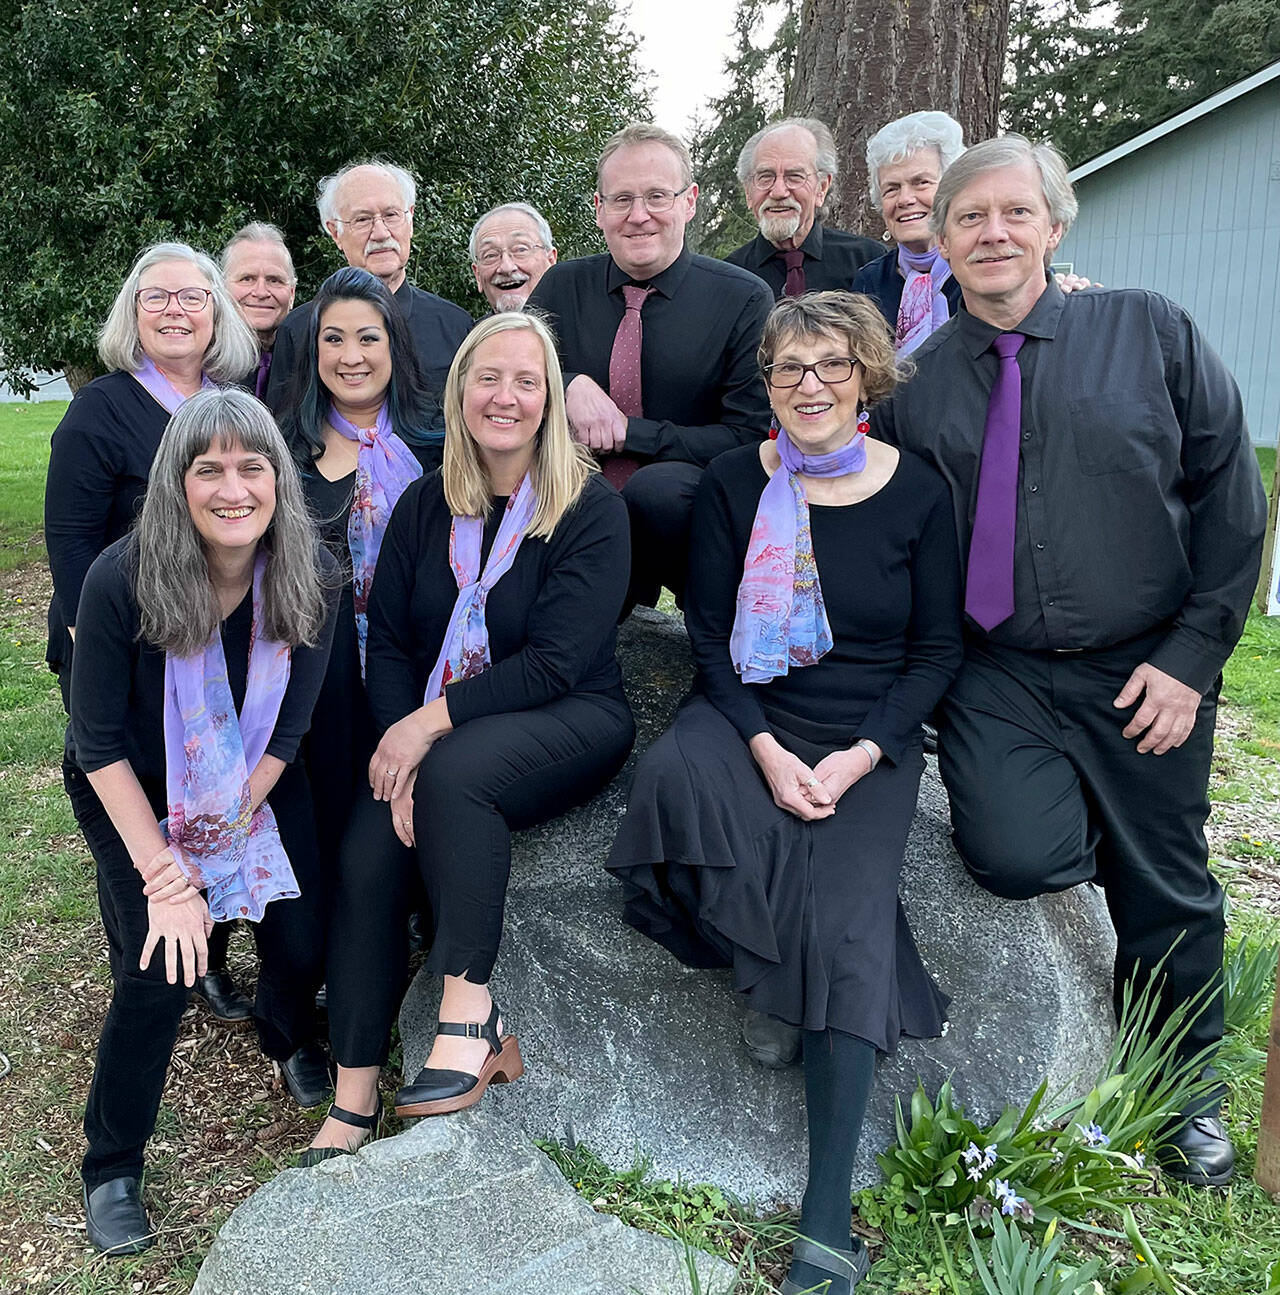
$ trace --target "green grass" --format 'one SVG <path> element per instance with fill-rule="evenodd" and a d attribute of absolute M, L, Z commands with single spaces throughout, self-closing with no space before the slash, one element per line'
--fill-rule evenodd
<path fill-rule="evenodd" d="M 50 436 L 66 409 L 66 402 L 51 402 L 29 404 L 0 403 L 0 573 L 43 558 L 43 549 L 39 533 L 42 525 L 44 484 L 49 452 Z"/>

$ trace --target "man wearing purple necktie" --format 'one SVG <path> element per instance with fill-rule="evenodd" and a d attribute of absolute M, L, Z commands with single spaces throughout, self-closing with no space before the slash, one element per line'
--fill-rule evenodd
<path fill-rule="evenodd" d="M 282 233 L 275 225 L 254 221 L 238 230 L 224 248 L 220 257 L 224 280 L 241 313 L 257 335 L 260 352 L 257 368 L 246 375 L 241 384 L 262 400 L 265 391 L 278 327 L 293 307 L 297 280 L 292 259 Z"/>
<path fill-rule="evenodd" d="M 1236 384 L 1185 311 L 1159 294 L 1135 289 L 1063 294 L 1044 270 L 1078 210 L 1063 161 L 1051 148 L 1012 135 L 973 146 L 944 172 L 935 195 L 930 224 L 963 292 L 963 309 L 915 350 L 918 374 L 873 415 L 881 437 L 927 457 L 949 481 L 965 566 L 966 658 L 939 718 L 939 766 L 950 797 L 955 844 L 975 881 L 999 895 L 1021 899 L 1090 881 L 1102 887 L 1116 928 L 1116 1008 L 1127 980 L 1160 966 L 1156 1026 L 1188 1001 L 1200 1008 L 1177 1053 L 1185 1063 L 1222 1040 L 1223 899 L 1208 865 L 1204 827 L 1219 675 L 1241 632 L 1259 568 L 1266 504 Z M 1219 1091 L 1183 1109 L 1165 1132 L 1159 1158 L 1167 1173 L 1195 1185 L 1222 1185 L 1231 1179 L 1235 1152 L 1219 1118 Z"/>

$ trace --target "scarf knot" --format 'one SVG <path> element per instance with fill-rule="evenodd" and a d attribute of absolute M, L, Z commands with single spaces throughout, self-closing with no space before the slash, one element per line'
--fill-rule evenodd
<path fill-rule="evenodd" d="M 951 275 L 950 267 L 935 246 L 922 253 L 914 253 L 900 243 L 898 247 L 898 265 L 905 281 L 896 325 L 895 352 L 899 355 L 909 355 L 950 318 L 950 308 L 942 289 Z"/>

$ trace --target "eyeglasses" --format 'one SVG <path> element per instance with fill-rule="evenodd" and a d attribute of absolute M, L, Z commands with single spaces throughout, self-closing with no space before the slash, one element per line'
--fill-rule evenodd
<path fill-rule="evenodd" d="M 180 307 L 187 312 L 199 312 L 205 309 L 213 292 L 208 288 L 191 287 L 170 291 L 157 287 L 141 289 L 135 292 L 135 301 L 147 313 L 162 313 L 167 309 L 171 300 L 176 298 Z"/>
<path fill-rule="evenodd" d="M 490 246 L 478 254 L 477 263 L 486 267 L 496 266 L 507 255 L 517 262 L 527 259 L 536 251 L 545 250 L 545 245 L 541 243 L 517 243 L 505 248 Z"/>
<path fill-rule="evenodd" d="M 832 357 L 810 364 L 801 364 L 793 362 L 782 362 L 764 366 L 763 371 L 767 384 L 774 389 L 785 389 L 797 387 L 802 383 L 806 374 L 812 371 L 820 382 L 829 385 L 839 384 L 848 381 L 852 376 L 857 363 L 854 359 Z"/>
<path fill-rule="evenodd" d="M 379 219 L 389 231 L 394 231 L 404 226 L 409 214 L 407 210 L 391 209 L 372 215 L 361 215 L 348 220 L 336 220 L 337 224 L 347 227 L 361 235 L 366 235 L 371 232 L 376 223 Z"/>
<path fill-rule="evenodd" d="M 797 189 L 805 187 L 816 178 L 816 173 L 802 170 L 787 170 L 782 177 L 785 187 L 789 189 Z M 773 188 L 778 177 L 776 172 L 771 170 L 758 170 L 749 175 L 749 182 L 755 189 L 768 190 Z"/>
<path fill-rule="evenodd" d="M 636 202 L 641 202 L 650 214 L 660 214 L 671 210 L 676 198 L 687 192 L 691 185 L 686 185 L 681 190 L 654 189 L 641 194 L 622 193 L 611 195 L 599 195 L 600 204 L 613 213 L 620 215 L 629 213 Z"/>

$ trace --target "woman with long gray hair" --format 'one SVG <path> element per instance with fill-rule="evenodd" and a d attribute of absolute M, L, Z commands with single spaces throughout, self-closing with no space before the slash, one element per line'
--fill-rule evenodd
<path fill-rule="evenodd" d="M 153 1131 L 165 1076 L 189 988 L 206 968 L 206 942 L 215 922 L 245 917 L 253 924 L 262 963 L 254 1015 L 263 1050 L 282 1064 L 315 1039 L 314 994 L 323 976 L 322 904 L 309 790 L 295 757 L 322 679 L 333 628 L 333 563 L 321 554 L 292 459 L 266 408 L 242 391 L 194 394 L 174 415 L 159 443 L 139 523 L 96 557 L 83 581 L 71 691 L 72 732 L 84 795 L 72 796 L 73 809 L 96 863 L 100 906 L 108 940 L 114 986 L 84 1116 L 88 1150 L 81 1165 L 89 1238 L 96 1248 L 114 1254 L 137 1253 L 154 1240 L 139 1194 L 144 1146 Z"/>

